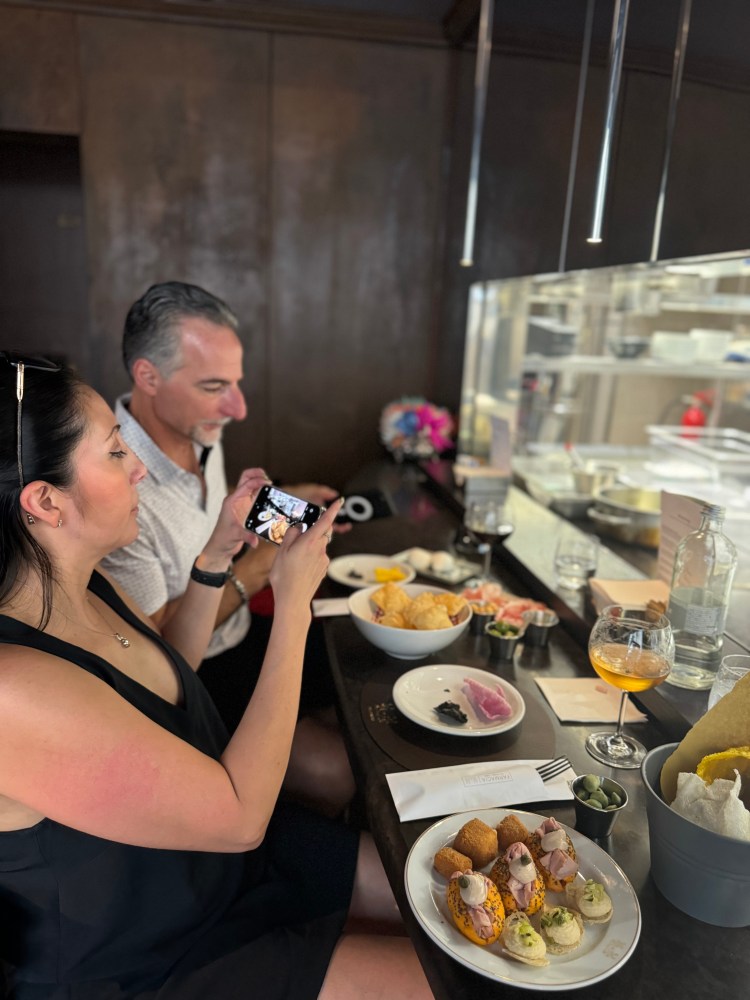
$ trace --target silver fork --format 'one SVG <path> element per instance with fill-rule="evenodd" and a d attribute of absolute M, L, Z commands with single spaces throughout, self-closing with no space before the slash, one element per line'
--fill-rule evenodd
<path fill-rule="evenodd" d="M 572 766 L 568 758 L 564 756 L 560 756 L 551 760 L 548 762 L 537 767 L 536 769 L 543 781 L 546 782 L 561 774 Z"/>

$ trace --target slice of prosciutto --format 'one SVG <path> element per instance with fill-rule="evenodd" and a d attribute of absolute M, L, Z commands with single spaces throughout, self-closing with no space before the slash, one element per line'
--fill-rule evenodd
<path fill-rule="evenodd" d="M 506 886 L 513 896 L 520 910 L 525 910 L 529 905 L 534 895 L 537 872 L 528 849 L 524 844 L 518 842 L 509 846 L 504 856 L 505 860 L 508 864 L 510 873 Z M 528 857 L 528 864 L 519 869 L 515 863 L 523 857 Z M 521 871 L 523 880 L 516 876 L 515 871 Z"/>
<path fill-rule="evenodd" d="M 462 690 L 480 720 L 492 721 L 510 717 L 513 711 L 512 707 L 505 697 L 501 687 L 497 685 L 494 690 L 470 678 L 465 678 Z"/>
<path fill-rule="evenodd" d="M 541 847 L 546 853 L 538 860 L 556 879 L 563 879 L 578 872 L 578 862 L 573 859 L 567 851 L 567 837 L 564 830 L 553 817 L 544 820 L 535 832 L 540 838 Z"/>

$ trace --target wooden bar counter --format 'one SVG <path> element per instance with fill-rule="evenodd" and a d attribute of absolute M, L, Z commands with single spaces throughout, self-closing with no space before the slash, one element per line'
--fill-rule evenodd
<path fill-rule="evenodd" d="M 521 996 L 521 988 L 487 978 L 457 962 L 429 938 L 412 912 L 404 886 L 405 863 L 412 844 L 439 818 L 401 823 L 384 776 L 388 773 L 480 759 L 471 755 L 473 741 L 441 736 L 432 739 L 428 730 L 404 727 L 391 700 L 392 683 L 407 669 L 427 663 L 458 663 L 496 672 L 519 689 L 528 707 L 523 721 L 496 743 L 490 759 L 548 758 L 565 753 L 578 773 L 608 773 L 587 755 L 583 743 L 592 726 L 560 723 L 537 687 L 535 677 L 593 676 L 584 645 L 586 612 L 575 622 L 567 612 L 565 620 L 554 630 L 547 648 L 519 648 L 513 662 L 499 666 L 488 663 L 484 637 L 469 633 L 438 654 L 419 661 L 396 660 L 365 641 L 348 617 L 322 618 L 341 722 L 372 831 L 407 927 L 437 1000 L 471 1000 Z M 610 1000 L 662 1000 L 667 997 L 713 1000 L 718 996 L 743 997 L 750 987 L 750 938 L 746 929 L 719 929 L 683 914 L 662 897 L 651 879 L 645 799 L 639 770 L 617 770 L 609 773 L 628 790 L 629 804 L 619 817 L 610 838 L 597 842 L 626 873 L 638 898 L 642 919 L 641 937 L 630 959 L 607 979 L 560 992 Z M 367 468 L 347 486 L 348 492 L 378 487 L 390 495 L 396 515 L 357 526 L 349 534 L 335 536 L 330 548 L 331 557 L 354 553 L 392 554 L 412 546 L 439 549 L 449 548 L 461 523 L 459 509 L 436 494 L 419 468 L 385 463 Z M 526 497 L 515 504 L 518 519 L 511 552 L 500 554 L 494 565 L 495 574 L 508 591 L 554 603 L 554 595 L 523 562 L 524 545 L 534 552 L 547 545 L 554 551 L 557 518 Z M 639 701 L 650 721 L 631 729 L 648 748 L 681 739 L 692 718 L 703 712 L 705 695 L 687 693 L 683 701 L 654 697 Z M 520 803 L 517 809 L 554 816 L 566 825 L 575 826 L 573 803 Z M 322 596 L 344 596 L 349 590 L 326 580 Z"/>

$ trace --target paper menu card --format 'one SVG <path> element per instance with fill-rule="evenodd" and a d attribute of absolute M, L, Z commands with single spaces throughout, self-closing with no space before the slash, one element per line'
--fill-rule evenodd
<path fill-rule="evenodd" d="M 667 491 L 661 491 L 661 522 L 657 572 L 658 578 L 662 580 L 669 586 L 671 582 L 676 548 L 685 535 L 697 529 L 700 524 L 703 501 L 696 498 Z"/>

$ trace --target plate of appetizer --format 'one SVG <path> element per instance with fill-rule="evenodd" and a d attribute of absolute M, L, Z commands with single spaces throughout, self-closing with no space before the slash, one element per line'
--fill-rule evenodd
<path fill-rule="evenodd" d="M 480 574 L 481 570 L 480 566 L 456 556 L 449 552 L 443 550 L 433 551 L 418 547 L 413 547 L 398 553 L 393 557 L 409 564 L 420 576 L 449 586 L 457 586 Z"/>
<path fill-rule="evenodd" d="M 331 560 L 326 574 L 336 582 L 354 589 L 361 589 L 382 583 L 393 582 L 404 584 L 411 582 L 415 577 L 416 571 L 403 560 L 397 557 L 389 557 L 380 555 L 361 554 L 342 556 Z"/>
<path fill-rule="evenodd" d="M 405 878 L 407 897 L 417 920 L 435 943 L 460 963 L 489 978 L 521 988 L 548 992 L 581 988 L 608 978 L 627 961 L 637 945 L 642 927 L 638 899 L 626 875 L 602 848 L 552 817 L 500 808 L 451 815 L 431 826 L 415 842 L 406 861 Z"/>
<path fill-rule="evenodd" d="M 488 736 L 500 733 L 517 726 L 525 715 L 525 702 L 516 688 L 496 675 L 480 669 L 452 664 L 439 664 L 416 668 L 401 675 L 393 686 L 393 700 L 398 710 L 417 725 L 441 733 L 467 737 Z"/>

